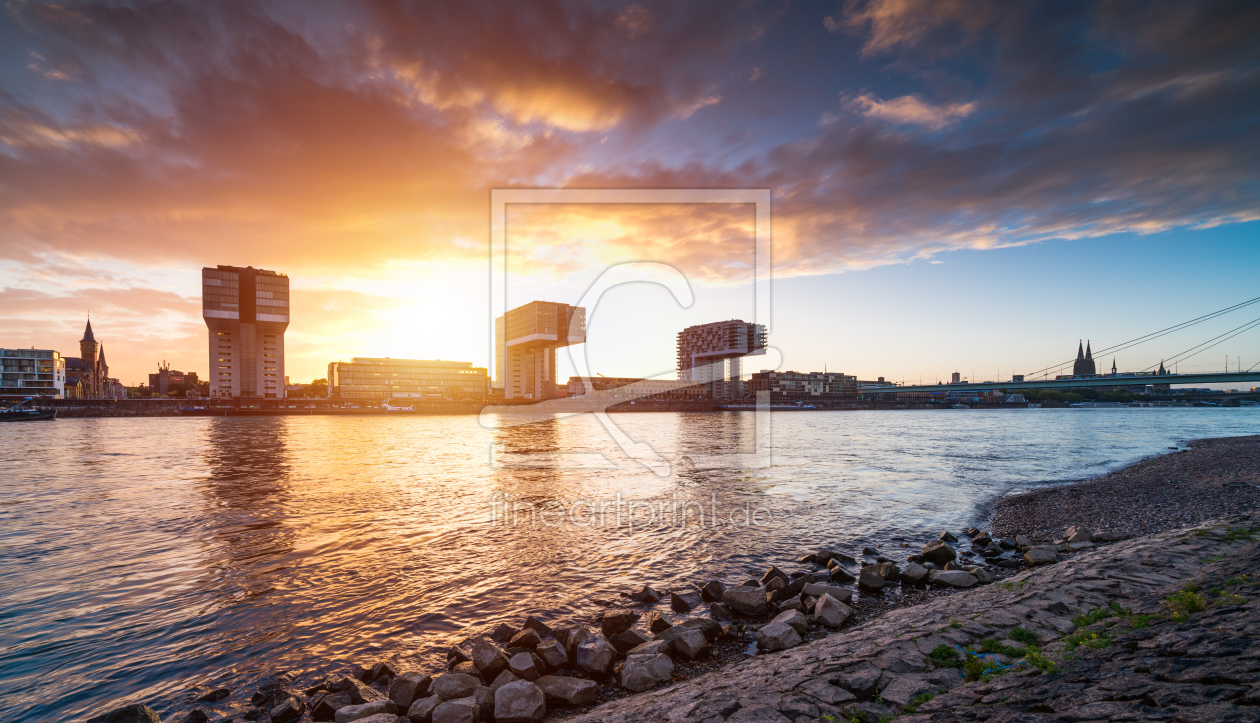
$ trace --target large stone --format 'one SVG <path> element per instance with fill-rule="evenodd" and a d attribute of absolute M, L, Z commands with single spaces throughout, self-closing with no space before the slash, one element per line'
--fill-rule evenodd
<path fill-rule="evenodd" d="M 685 631 L 674 640 L 673 648 L 680 655 L 689 659 L 697 659 L 707 657 L 710 653 L 710 643 L 701 631 L 693 628 Z"/>
<path fill-rule="evenodd" d="M 627 657 L 634 655 L 648 655 L 669 654 L 673 649 L 673 640 L 669 641 L 653 640 L 636 647 L 627 653 Z"/>
<path fill-rule="evenodd" d="M 734 613 L 728 606 L 720 602 L 715 602 L 710 605 L 710 614 L 713 618 L 723 620 L 729 620 L 733 619 Z"/>
<path fill-rule="evenodd" d="M 86 723 L 161 723 L 160 718 L 156 712 L 142 704 L 133 704 L 112 710 L 102 715 L 89 719 Z"/>
<path fill-rule="evenodd" d="M 940 533 L 938 540 L 950 543 L 958 542 L 958 538 L 951 533 L 947 531 Z"/>
<path fill-rule="evenodd" d="M 598 685 L 593 681 L 561 676 L 544 676 L 535 683 L 544 694 L 548 703 L 576 706 L 585 706 L 595 703 Z"/>
<path fill-rule="evenodd" d="M 965 568 L 966 571 L 976 577 L 979 583 L 988 583 L 994 581 L 994 576 L 985 568 L 977 566 L 970 566 Z"/>
<path fill-rule="evenodd" d="M 705 618 L 695 618 L 684 621 L 673 627 L 664 631 L 656 636 L 656 640 L 667 642 L 672 646 L 674 640 L 688 630 L 698 630 L 704 634 L 705 638 L 711 642 L 715 641 L 722 633 L 722 625 L 713 620 Z"/>
<path fill-rule="evenodd" d="M 943 571 L 932 571 L 929 579 L 933 584 L 957 588 L 968 588 L 974 586 L 978 581 L 977 577 L 964 570 L 947 570 Z"/>
<path fill-rule="evenodd" d="M 672 610 L 677 613 L 685 613 L 689 612 L 701 604 L 701 600 L 699 596 L 693 593 L 685 593 L 681 595 L 674 593 L 670 593 L 670 605 Z"/>
<path fill-rule="evenodd" d="M 273 704 L 268 712 L 272 723 L 295 723 L 302 717 L 306 707 L 304 702 L 297 696 L 289 695 Z M 384 701 L 392 706 L 392 702 Z M 373 705 L 374 703 L 365 705 Z"/>
<path fill-rule="evenodd" d="M 469 697 L 481 683 L 477 678 L 466 674 L 452 672 L 437 676 L 431 683 L 430 691 L 444 701 Z"/>
<path fill-rule="evenodd" d="M 553 670 L 565 666 L 568 662 L 568 656 L 563 646 L 560 642 L 554 639 L 548 639 L 541 642 L 535 650 L 536 654 L 543 660 L 549 670 Z"/>
<path fill-rule="evenodd" d="M 791 582 L 789 576 L 776 566 L 771 566 L 759 581 L 762 586 L 768 586 L 771 580 L 777 577 L 778 578 L 782 579 L 785 584 Z"/>
<path fill-rule="evenodd" d="M 480 723 L 482 717 L 479 705 L 475 698 L 471 696 L 443 701 L 433 710 L 431 718 L 432 723 Z"/>
<path fill-rule="evenodd" d="M 327 694 L 315 701 L 311 708 L 312 718 L 316 721 L 335 721 L 335 713 L 337 709 L 354 704 L 350 693 L 339 691 L 335 691 Z"/>
<path fill-rule="evenodd" d="M 878 570 L 878 566 L 869 565 L 863 567 L 858 577 L 858 584 L 862 589 L 872 591 L 881 591 L 885 585 L 885 580 Z"/>
<path fill-rule="evenodd" d="M 657 611 L 651 611 L 647 617 L 647 623 L 649 630 L 653 633 L 658 633 L 673 626 L 672 620 L 664 614 Z"/>
<path fill-rule="evenodd" d="M 724 585 L 720 581 L 714 580 L 708 583 L 701 588 L 701 595 L 703 600 L 709 602 L 721 602 L 725 589 Z"/>
<path fill-rule="evenodd" d="M 521 652 L 514 655 L 509 659 L 508 670 L 515 675 L 525 681 L 531 681 L 535 680 L 539 677 L 539 673 L 535 665 L 533 657 L 529 652 Z"/>
<path fill-rule="evenodd" d="M 857 577 L 838 564 L 830 569 L 829 574 L 830 579 L 835 582 L 848 583 L 855 581 Z"/>
<path fill-rule="evenodd" d="M 896 564 L 890 561 L 880 562 L 876 567 L 877 571 L 886 582 L 894 582 L 900 579 L 901 572 Z"/>
<path fill-rule="evenodd" d="M 601 630 L 604 636 L 610 638 L 631 628 L 641 616 L 637 611 L 622 609 L 615 609 L 604 612 L 601 622 Z"/>
<path fill-rule="evenodd" d="M 414 673 L 404 673 L 393 678 L 389 686 L 388 697 L 403 711 L 407 710 L 415 699 L 427 696 L 432 677 Z"/>
<path fill-rule="evenodd" d="M 605 675 L 610 672 L 616 657 L 616 651 L 610 643 L 602 637 L 591 637 L 578 645 L 576 653 L 576 664 L 578 668 L 590 674 L 599 675 Z"/>
<path fill-rule="evenodd" d="M 557 640 L 562 643 L 571 660 L 575 658 L 577 649 L 580 644 L 595 635 L 589 629 L 582 627 L 563 629 L 557 636 Z"/>
<path fill-rule="evenodd" d="M 988 533 L 982 532 L 972 537 L 972 541 L 973 545 L 978 546 L 982 548 L 986 546 L 992 541 L 992 537 Z"/>
<path fill-rule="evenodd" d="M 477 702 L 479 711 L 483 719 L 488 720 L 492 719 L 495 706 L 496 690 L 486 686 L 480 686 L 474 692 L 473 697 Z"/>
<path fill-rule="evenodd" d="M 356 705 L 347 706 L 337 710 L 334 719 L 335 723 L 349 723 L 378 714 L 387 713 L 397 715 L 400 709 L 392 700 L 378 700 Z"/>
<path fill-rule="evenodd" d="M 835 585 L 815 583 L 810 583 L 803 586 L 802 592 L 807 595 L 817 598 L 827 593 L 837 600 L 847 603 L 851 602 L 853 595 L 853 590 Z"/>
<path fill-rule="evenodd" d="M 349 695 L 352 704 L 359 704 L 373 700 L 383 699 L 383 695 L 370 686 L 355 678 L 347 676 L 339 680 L 329 688 L 333 691 L 343 692 Z"/>
<path fill-rule="evenodd" d="M 484 675 L 481 670 L 477 668 L 475 664 L 471 661 L 467 661 L 456 665 L 451 670 L 451 672 L 469 675 L 481 681 L 484 681 Z"/>
<path fill-rule="evenodd" d="M 1069 543 L 1076 542 L 1091 542 L 1095 539 L 1092 531 L 1082 525 L 1075 525 L 1068 528 L 1064 536 L 1064 540 Z"/>
<path fill-rule="evenodd" d="M 490 636 L 491 640 L 500 645 L 507 645 L 511 639 L 518 631 L 517 629 L 512 626 L 505 623 L 501 623 Z"/>
<path fill-rule="evenodd" d="M 783 623 L 789 625 L 801 635 L 803 635 L 807 632 L 809 623 L 806 617 L 801 611 L 793 610 L 788 610 L 774 617 L 771 623 Z"/>
<path fill-rule="evenodd" d="M 646 604 L 654 604 L 662 599 L 662 595 L 649 585 L 645 585 L 640 591 L 629 595 L 629 599 L 635 602 Z"/>
<path fill-rule="evenodd" d="M 930 542 L 922 547 L 921 552 L 926 560 L 939 565 L 943 565 L 956 559 L 957 555 L 954 549 L 944 541 L 937 540 Z"/>
<path fill-rule="evenodd" d="M 509 683 L 519 680 L 521 679 L 509 670 L 506 670 L 497 677 L 494 681 L 490 683 L 489 687 L 492 691 L 496 691 L 501 687 Z"/>
<path fill-rule="evenodd" d="M 546 698 L 544 692 L 534 683 L 522 680 L 504 686 L 496 692 L 494 702 L 494 719 L 496 723 L 534 723 L 543 719 L 546 714 Z"/>
<path fill-rule="evenodd" d="M 508 666 L 508 657 L 505 651 L 486 638 L 479 638 L 472 643 L 472 661 L 485 680 L 492 680 Z"/>
<path fill-rule="evenodd" d="M 768 604 L 765 591 L 759 587 L 749 587 L 740 586 L 729 588 L 724 592 L 722 602 L 731 609 L 742 614 L 755 617 L 763 617 L 768 611 Z"/>
<path fill-rule="evenodd" d="M 653 657 L 645 656 L 635 656 L 627 659 L 619 672 L 618 681 L 622 687 L 635 692 L 641 692 L 649 689 L 660 683 L 671 679 L 674 667 L 673 662 L 668 655 L 658 655 Z"/>
<path fill-rule="evenodd" d="M 1057 556 L 1053 551 L 1041 549 L 1029 549 L 1024 555 L 1024 559 L 1026 563 L 1033 566 L 1051 564 L 1057 561 Z"/>
<path fill-rule="evenodd" d="M 1021 550 L 1033 546 L 1033 542 L 1025 536 L 1021 534 L 1017 534 L 1014 538 L 1016 545 L 1016 549 Z"/>
<path fill-rule="evenodd" d="M 622 632 L 612 637 L 610 641 L 614 648 L 620 653 L 624 653 L 650 640 L 650 638 L 636 630 L 631 629 Z"/>
<path fill-rule="evenodd" d="M 428 723 L 431 719 L 433 711 L 442 703 L 441 698 L 435 694 L 427 697 L 418 699 L 412 703 L 407 712 L 406 717 L 413 723 Z"/>
<path fill-rule="evenodd" d="M 929 574 L 929 570 L 921 564 L 911 562 L 906 565 L 905 569 L 901 571 L 901 581 L 903 585 L 907 584 L 918 585 L 925 582 Z"/>
<path fill-rule="evenodd" d="M 836 628 L 841 627 L 853 614 L 853 609 L 844 603 L 837 600 L 827 593 L 817 599 L 814 608 L 815 619 L 820 623 L 829 627 Z"/>
<path fill-rule="evenodd" d="M 776 620 L 760 628 L 756 634 L 758 645 L 761 649 L 771 652 L 794 647 L 802 643 L 802 638 L 799 632 L 792 626 L 784 622 L 780 622 Z"/>
<path fill-rule="evenodd" d="M 536 648 L 542 639 L 538 632 L 532 629 L 526 628 L 515 634 L 509 642 L 508 648 L 524 648 L 532 650 Z"/>
<path fill-rule="evenodd" d="M 544 639 L 555 637 L 553 630 L 543 622 L 534 616 L 528 616 L 525 621 L 523 628 L 528 629 L 532 629 L 539 633 L 540 637 Z"/>

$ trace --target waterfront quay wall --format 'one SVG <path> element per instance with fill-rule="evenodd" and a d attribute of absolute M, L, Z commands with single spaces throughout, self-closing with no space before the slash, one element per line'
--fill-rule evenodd
<path fill-rule="evenodd" d="M 56 410 L 58 418 L 121 417 L 227 416 L 233 417 L 286 416 L 395 416 L 445 414 L 479 414 L 487 404 L 479 401 L 408 402 L 409 410 L 385 410 L 374 404 L 365 403 L 356 407 L 333 406 L 329 401 L 317 399 L 266 400 L 146 399 L 45 399 L 32 402 L 37 408 Z M 637 400 L 613 405 L 606 410 L 610 413 L 712 411 L 716 408 L 712 401 L 660 400 Z"/>

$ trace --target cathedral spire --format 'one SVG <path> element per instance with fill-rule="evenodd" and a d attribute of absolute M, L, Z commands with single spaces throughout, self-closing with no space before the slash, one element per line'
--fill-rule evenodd
<path fill-rule="evenodd" d="M 1086 342 L 1085 359 L 1088 360 L 1092 360 L 1092 352 L 1090 348 L 1090 342 L 1088 341 Z"/>
<path fill-rule="evenodd" d="M 1083 360 L 1085 357 L 1083 347 L 1078 339 L 1078 353 L 1077 360 Z"/>

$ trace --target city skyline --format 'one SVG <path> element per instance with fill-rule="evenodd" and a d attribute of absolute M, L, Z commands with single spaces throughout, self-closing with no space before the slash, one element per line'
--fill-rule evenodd
<path fill-rule="evenodd" d="M 355 355 L 461 359 L 488 366 L 493 323 L 485 261 L 491 188 L 768 188 L 773 198 L 774 300 L 768 333 L 790 369 L 840 368 L 859 377 L 944 378 L 954 370 L 983 379 L 1053 364 L 1069 340 L 1119 341 L 1251 296 L 1251 270 L 1260 265 L 1257 130 L 1249 26 L 1228 4 L 1206 3 L 1171 16 L 1144 6 L 1113 13 L 1058 2 L 1016 7 L 870 0 L 816 7 L 695 3 L 429 9 L 432 17 L 389 4 L 166 4 L 125 9 L 87 2 L 58 12 L 17 4 L 0 28 L 0 186 L 0 337 L 7 346 L 72 350 L 87 310 L 110 339 L 110 365 L 127 384 L 143 380 L 161 358 L 199 372 L 205 353 L 195 274 L 208 263 L 285 269 L 292 277 L 295 314 L 286 349 L 294 381 L 323 377 L 328 361 Z M 688 325 L 748 316 L 739 257 L 751 220 L 742 209 L 524 207 L 511 213 L 519 303 L 538 297 L 575 304 L 597 271 L 637 253 L 677 265 L 697 291 L 692 309 L 637 289 L 615 289 L 590 326 L 591 367 L 616 376 L 653 376 L 673 369 L 669 336 Z M 1180 349 L 1173 341 L 1117 359 L 1120 369 L 1140 369 Z M 1260 361 L 1260 340 L 1245 336 L 1202 367 L 1223 366 L 1224 355 Z M 495 33 L 484 32 L 483 11 L 496 17 Z M 574 373 L 561 352 L 559 378 Z"/>

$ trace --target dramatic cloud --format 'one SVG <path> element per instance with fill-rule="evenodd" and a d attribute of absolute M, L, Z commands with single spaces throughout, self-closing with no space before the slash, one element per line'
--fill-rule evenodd
<path fill-rule="evenodd" d="M 177 269 L 191 279 L 200 264 L 239 263 L 285 270 L 333 295 L 410 263 L 441 276 L 440 265 L 479 263 L 485 258 L 489 189 L 500 187 L 770 188 L 774 195 L 775 264 L 779 275 L 822 274 L 972 249 L 1260 219 L 1260 8 L 1245 2 L 1012 3 L 975 0 L 854 0 L 836 4 L 823 19 L 811 8 L 767 2 L 504 3 L 162 2 L 47 4 L 14 0 L 0 23 L 0 249 L 9 293 L 20 293 L 57 254 L 109 268 L 131 263 L 139 277 Z M 658 207 L 607 217 L 603 208 L 560 209 L 529 228 L 531 270 L 559 276 L 634 248 L 668 257 L 713 284 L 744 279 L 729 250 L 749 236 L 747 214 Z M 40 286 L 53 318 L 85 304 L 89 288 L 54 279 Z M 169 308 L 196 323 L 195 283 Z M 333 306 L 319 324 L 344 324 L 348 313 Z"/>

